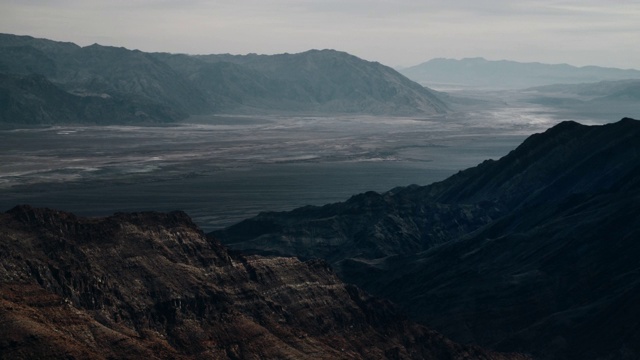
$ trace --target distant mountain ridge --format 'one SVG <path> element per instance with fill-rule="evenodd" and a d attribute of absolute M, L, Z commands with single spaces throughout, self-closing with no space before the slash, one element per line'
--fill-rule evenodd
<path fill-rule="evenodd" d="M 466 87 L 477 87 L 493 89 L 505 88 L 512 89 L 557 84 L 585 83 L 612 80 L 640 79 L 640 71 L 632 69 L 621 69 L 592 66 L 577 67 L 566 64 L 525 63 L 505 60 L 493 61 L 482 58 L 466 58 L 459 60 L 454 59 L 436 58 L 421 64 L 399 70 L 400 73 L 417 82 L 427 86 L 434 86 L 438 84 L 456 85 Z"/>
<path fill-rule="evenodd" d="M 0 72 L 8 76 L 41 75 L 55 87 L 78 96 L 101 95 L 123 99 L 127 104 L 114 111 L 113 104 L 103 105 L 95 113 L 127 114 L 124 119 L 136 120 L 136 113 L 150 114 L 147 121 L 172 121 L 175 116 L 183 118 L 189 115 L 228 112 L 254 112 L 399 114 L 438 113 L 447 111 L 447 105 L 432 92 L 409 80 L 391 68 L 334 50 L 310 51 L 298 54 L 233 56 L 229 55 L 215 55 L 197 56 L 144 52 L 94 44 L 86 47 L 27 36 L 0 34 Z M 38 103 L 46 115 L 33 119 L 33 114 L 4 113 L 0 118 L 18 123 L 49 122 L 56 119 L 56 111 L 45 98 Z M 11 92 L 15 89 L 5 85 L 3 92 L 15 102 L 26 102 L 25 98 Z M 164 105 L 172 116 L 165 114 L 157 117 L 151 109 Z M 92 123 L 93 113 L 87 113 L 85 120 Z M 78 99 L 70 99 L 67 106 L 71 108 Z"/>
<path fill-rule="evenodd" d="M 557 95 L 575 96 L 585 100 L 594 101 L 636 100 L 640 100 L 640 79 L 632 79 L 628 80 L 606 81 L 595 83 L 565 84 L 550 85 L 528 88 L 526 92 L 535 93 Z"/>
<path fill-rule="evenodd" d="M 262 254 L 273 254 L 327 259 L 346 282 L 354 283 L 375 294 L 395 301 L 413 316 L 459 341 L 471 341 L 503 351 L 518 351 L 532 353 L 542 359 L 582 359 L 586 358 L 631 359 L 640 356 L 640 332 L 636 321 L 640 308 L 634 300 L 640 292 L 637 260 L 640 251 L 640 121 L 626 118 L 616 123 L 599 126 L 585 126 L 568 120 L 542 133 L 533 135 L 509 154 L 497 161 L 488 161 L 431 185 L 402 187 L 380 194 L 372 192 L 357 195 L 344 202 L 317 207 L 309 206 L 286 212 L 267 212 L 212 234 L 232 248 Z"/>
<path fill-rule="evenodd" d="M 630 79 L 628 80 L 618 80 L 602 81 L 594 83 L 562 84 L 549 85 L 527 88 L 519 91 L 518 95 L 522 101 L 550 108 L 557 112 L 565 112 L 568 116 L 584 114 L 586 116 L 608 118 L 613 116 L 620 117 L 628 116 L 640 119 L 640 79 Z"/>
<path fill-rule="evenodd" d="M 71 93 L 63 90 L 48 80 L 44 76 L 36 74 L 28 75 L 8 75 L 0 73 L 0 119 L 0 124 L 20 123 L 26 125 L 65 123 L 106 124 L 146 123 L 170 122 L 182 119 L 187 114 L 178 112 L 170 107 L 162 104 L 142 99 L 134 99 L 117 95 L 111 96 L 105 93 Z"/>
<path fill-rule="evenodd" d="M 434 94 L 435 93 L 404 77 L 400 77 L 388 67 L 376 62 L 368 62 L 366 66 L 362 66 L 362 60 L 348 53 L 331 50 L 310 50 L 299 54 L 259 55 L 231 56 L 227 55 L 217 55 L 197 56 L 197 58 L 214 64 L 224 62 L 228 62 L 247 67 L 272 79 L 277 79 L 282 83 L 272 90 L 277 97 L 288 99 L 316 103 L 320 111 L 328 111 L 335 108 L 345 112 L 361 112 L 369 109 L 374 113 L 408 113 L 413 108 L 425 113 L 444 112 L 448 106 Z"/>
<path fill-rule="evenodd" d="M 167 65 L 157 60 L 150 54 L 135 50 L 96 45 L 81 47 L 71 43 L 64 43 L 24 36 L 7 35 L 0 35 L 0 72 L 19 75 L 41 74 L 63 90 L 78 94 L 89 93 L 106 94 L 113 97 L 125 97 L 134 101 L 142 101 L 168 105 L 177 112 L 186 113 L 206 110 L 208 105 L 206 99 L 200 95 L 198 90 L 187 81 L 179 76 Z"/>

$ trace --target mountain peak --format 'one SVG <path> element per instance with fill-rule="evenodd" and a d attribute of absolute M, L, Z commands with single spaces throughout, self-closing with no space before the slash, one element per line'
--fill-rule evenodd
<path fill-rule="evenodd" d="M 625 117 L 618 122 L 627 126 L 636 126 L 633 124 L 638 124 L 640 121 L 629 117 Z"/>

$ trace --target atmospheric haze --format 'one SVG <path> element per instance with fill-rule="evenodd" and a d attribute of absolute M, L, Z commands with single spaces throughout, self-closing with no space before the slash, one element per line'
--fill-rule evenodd
<path fill-rule="evenodd" d="M 506 59 L 525 62 L 566 63 L 578 66 L 593 65 L 623 68 L 638 68 L 640 61 L 640 49 L 637 45 L 637 35 L 640 31 L 640 3 L 629 0 L 608 1 L 600 0 L 576 1 L 519 1 L 493 0 L 480 2 L 467 0 L 449 1 L 386 0 L 310 1 L 280 0 L 265 2 L 255 0 L 237 1 L 162 0 L 112 1 L 85 1 L 75 0 L 33 1 L 3 0 L 0 4 L 0 32 L 35 36 L 87 45 L 95 43 L 151 51 L 197 54 L 224 53 L 240 54 L 253 53 L 271 54 L 329 48 L 345 51 L 368 60 L 377 61 L 390 66 L 412 66 L 436 57 L 457 58 L 482 56 L 492 60 Z"/>

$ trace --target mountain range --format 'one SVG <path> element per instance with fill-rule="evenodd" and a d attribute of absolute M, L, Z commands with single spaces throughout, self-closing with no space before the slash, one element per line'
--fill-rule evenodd
<path fill-rule="evenodd" d="M 587 126 L 569 121 L 561 123 L 543 133 L 533 135 L 516 149 L 497 161 L 489 160 L 432 185 L 400 187 L 381 194 L 372 192 L 357 195 L 344 202 L 317 207 L 309 206 L 286 212 L 267 212 L 211 234 L 233 249 L 255 254 L 296 256 L 302 259 L 321 258 L 329 262 L 344 280 L 397 303 L 415 319 L 430 326 L 457 341 L 475 343 L 498 350 L 530 353 L 540 359 L 631 359 L 640 357 L 639 299 L 640 289 L 637 259 L 640 253 L 640 122 L 626 118 L 616 123 L 599 126 Z"/>
<path fill-rule="evenodd" d="M 632 69 L 621 69 L 592 66 L 578 67 L 566 64 L 525 63 L 505 60 L 495 61 L 478 58 L 466 58 L 459 60 L 454 59 L 436 58 L 421 64 L 399 70 L 402 74 L 415 81 L 424 85 L 433 87 L 440 85 L 494 89 L 516 89 L 555 84 L 591 83 L 605 81 L 640 79 L 640 71 Z"/>
<path fill-rule="evenodd" d="M 18 123 L 84 122 L 88 123 L 121 122 L 168 122 L 185 118 L 190 115 L 237 112 L 252 113 L 278 112 L 303 113 L 420 114 L 446 113 L 448 107 L 435 93 L 409 80 L 394 70 L 378 63 L 366 61 L 346 53 L 332 50 L 313 50 L 297 54 L 235 56 L 231 55 L 216 55 L 196 56 L 160 53 L 149 53 L 121 48 L 96 45 L 81 47 L 75 44 L 0 33 L 0 73 L 3 77 L 0 83 L 0 121 Z"/>
<path fill-rule="evenodd" d="M 184 212 L 118 214 L 103 218 L 84 218 L 62 211 L 20 205 L 0 215 L 0 358 L 23 359 L 38 358 L 99 359 L 128 358 L 177 359 L 223 358 L 342 359 L 592 359 L 623 360 L 640 358 L 640 243 L 640 122 L 626 117 L 616 123 L 590 127 L 569 120 L 530 137 L 508 155 L 462 171 L 441 182 L 357 194 L 343 202 L 279 212 L 265 212 L 227 228 L 204 234 Z M 1 125 L 169 123 L 197 115 L 230 113 L 357 114 L 435 114 L 448 112 L 447 95 L 426 89 L 386 66 L 334 50 L 311 50 L 300 54 L 260 55 L 192 55 L 145 52 L 97 45 L 85 46 L 0 33 L 0 121 Z M 594 108 L 638 101 L 639 71 L 563 65 L 528 64 L 480 59 L 436 59 L 402 72 L 418 82 L 476 87 L 527 88 L 522 94 L 537 103 Z"/>

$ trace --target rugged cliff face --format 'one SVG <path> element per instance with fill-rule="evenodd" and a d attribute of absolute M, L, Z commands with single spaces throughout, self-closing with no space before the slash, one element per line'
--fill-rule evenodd
<path fill-rule="evenodd" d="M 380 359 L 521 359 L 525 356 L 496 354 L 474 347 L 456 345 L 439 334 L 404 319 L 390 303 L 370 297 L 356 287 L 341 283 L 323 260 L 301 262 L 292 258 L 268 258 L 230 254 L 216 241 L 208 240 L 183 212 L 119 214 L 106 218 L 89 219 L 58 211 L 20 206 L 0 215 L 0 324 L 0 354 L 7 359 L 57 358 L 94 359 L 132 358 L 171 359 L 223 358 L 234 359 Z"/>
<path fill-rule="evenodd" d="M 549 359 L 631 359 L 640 356 L 636 298 L 640 288 L 637 280 L 640 230 L 640 122 L 626 118 L 618 122 L 602 126 L 586 126 L 573 122 L 564 122 L 542 133 L 531 136 L 519 147 L 498 161 L 488 161 L 432 185 L 398 188 L 382 194 L 368 193 L 355 196 L 346 202 L 279 213 L 265 213 L 214 234 L 232 248 L 255 252 L 325 258 L 334 266 L 343 279 L 399 304 L 416 319 L 432 326 L 458 341 L 473 342 L 505 351 L 525 351 Z"/>

